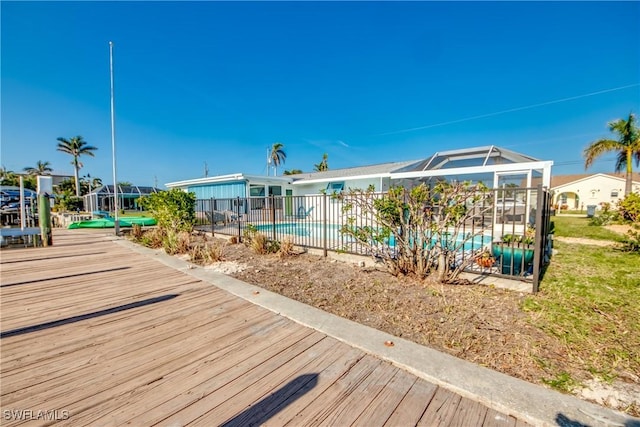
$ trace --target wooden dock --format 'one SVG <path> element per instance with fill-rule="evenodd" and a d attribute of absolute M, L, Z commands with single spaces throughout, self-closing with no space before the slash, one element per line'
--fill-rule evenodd
<path fill-rule="evenodd" d="M 527 424 L 425 381 L 371 355 L 226 292 L 115 243 L 101 234 L 55 229 L 53 248 L 2 249 L 1 257 L 1 393 L 2 425 L 145 426 L 221 425 L 230 426 L 266 425 L 281 426 L 333 425 L 392 426 L 427 425 L 456 426 L 514 426 Z"/>

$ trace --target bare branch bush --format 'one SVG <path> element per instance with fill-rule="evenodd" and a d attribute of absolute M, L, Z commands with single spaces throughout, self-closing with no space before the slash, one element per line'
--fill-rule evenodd
<path fill-rule="evenodd" d="M 372 187 L 366 190 L 352 189 L 338 196 L 343 202 L 343 212 L 346 216 L 346 224 L 340 230 L 343 234 L 349 236 L 365 247 L 370 255 L 383 262 L 394 275 L 413 274 L 422 278 L 434 273 L 439 281 L 443 282 L 455 280 L 464 269 L 475 260 L 474 256 L 462 256 L 466 244 L 483 231 L 481 227 L 470 232 L 465 232 L 467 226 L 475 220 L 491 211 L 493 204 L 491 191 L 482 184 L 437 182 L 432 188 L 423 183 L 413 188 L 393 187 L 385 194 L 375 193 Z"/>

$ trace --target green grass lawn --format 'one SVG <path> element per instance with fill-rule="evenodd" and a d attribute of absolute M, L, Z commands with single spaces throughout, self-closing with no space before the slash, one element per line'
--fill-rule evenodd
<path fill-rule="evenodd" d="M 640 373 L 640 254 L 623 252 L 611 247 L 577 244 L 554 241 L 556 251 L 540 285 L 540 292 L 525 299 L 521 307 L 530 314 L 531 322 L 544 331 L 562 342 L 567 363 L 602 380 L 610 380 L 631 373 Z M 589 226 L 587 218 L 569 217 L 554 217 L 556 236 L 585 237 L 593 239 L 617 241 L 621 236 L 599 226 Z M 544 381 L 558 389 L 568 391 L 586 377 L 573 379 L 567 372 L 559 370 Z"/>
<path fill-rule="evenodd" d="M 623 235 L 620 234 L 607 229 L 601 226 L 593 226 L 589 225 L 589 218 L 577 216 L 555 216 L 550 218 L 555 226 L 555 236 L 564 237 L 579 237 L 600 240 L 621 241 Z"/>

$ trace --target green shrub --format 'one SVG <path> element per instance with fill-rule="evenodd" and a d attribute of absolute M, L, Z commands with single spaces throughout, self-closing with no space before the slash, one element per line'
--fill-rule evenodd
<path fill-rule="evenodd" d="M 252 224 L 247 224 L 243 232 L 242 240 L 245 245 L 245 246 L 250 247 L 253 239 L 254 237 L 258 232 L 258 231 L 257 227 Z"/>
<path fill-rule="evenodd" d="M 640 222 L 640 195 L 636 193 L 631 193 L 623 199 L 618 202 L 618 210 L 622 218 L 627 221 L 636 222 Z"/>
<path fill-rule="evenodd" d="M 180 254 L 184 254 L 190 252 L 191 242 L 191 235 L 189 232 L 183 231 L 176 233 L 170 231 L 165 235 L 163 240 L 162 245 L 166 253 L 170 255 Z"/>
<path fill-rule="evenodd" d="M 84 206 L 83 199 L 72 194 L 68 192 L 65 192 L 58 198 L 57 203 L 59 205 L 59 209 L 63 211 L 75 212 L 83 210 Z"/>
<path fill-rule="evenodd" d="M 626 252 L 635 252 L 640 254 L 640 224 L 634 223 L 631 228 L 626 234 L 621 243 L 620 249 Z"/>
<path fill-rule="evenodd" d="M 611 204 L 606 202 L 601 204 L 602 209 L 598 214 L 590 218 L 589 225 L 592 226 L 601 226 L 608 225 L 618 220 L 619 216 L 619 213 L 611 210 Z"/>
<path fill-rule="evenodd" d="M 266 236 L 258 231 L 257 227 L 251 224 L 248 224 L 243 233 L 243 244 L 258 254 L 277 253 L 280 249 L 280 242 L 276 240 L 271 240 Z"/>
<path fill-rule="evenodd" d="M 191 232 L 195 224 L 195 207 L 196 199 L 194 193 L 187 193 L 178 189 L 172 189 L 172 190 L 151 194 L 140 199 L 140 204 L 151 213 L 151 214 L 157 221 L 159 227 L 167 231 L 175 234 L 181 231 Z"/>

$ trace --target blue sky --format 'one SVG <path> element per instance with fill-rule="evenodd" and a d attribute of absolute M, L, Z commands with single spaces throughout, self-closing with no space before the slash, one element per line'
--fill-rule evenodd
<path fill-rule="evenodd" d="M 435 151 L 494 144 L 546 160 L 555 160 L 554 174 L 584 173 L 582 151 L 589 142 L 610 135 L 605 123 L 640 110 L 640 2 L 76 2 L 1 2 L 1 164 L 15 172 L 40 160 L 51 162 L 55 170 L 72 173 L 69 156 L 56 151 L 56 138 L 80 135 L 97 148 L 96 158 L 84 157 L 81 174 L 101 177 L 105 183 L 112 183 L 109 81 L 109 41 L 114 41 L 116 132 L 118 180 L 151 185 L 204 176 L 205 161 L 211 175 L 233 173 L 266 174 L 266 150 L 275 142 L 283 142 L 287 156 L 283 169 L 311 170 L 327 152 L 330 169 L 429 157 Z M 613 172 L 614 155 L 607 155 L 589 171 Z"/>

